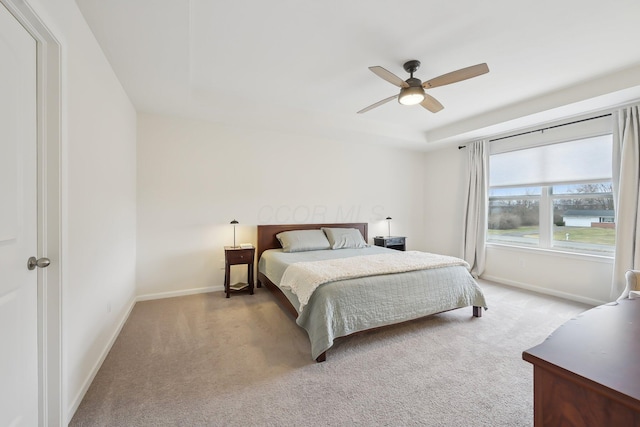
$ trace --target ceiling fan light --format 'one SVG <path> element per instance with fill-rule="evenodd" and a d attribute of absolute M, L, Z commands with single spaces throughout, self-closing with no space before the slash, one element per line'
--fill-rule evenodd
<path fill-rule="evenodd" d="M 413 87 L 402 88 L 400 93 L 398 97 L 398 103 L 405 105 L 415 105 L 419 104 L 424 100 L 425 96 L 424 89 L 419 86 L 411 86 Z"/>

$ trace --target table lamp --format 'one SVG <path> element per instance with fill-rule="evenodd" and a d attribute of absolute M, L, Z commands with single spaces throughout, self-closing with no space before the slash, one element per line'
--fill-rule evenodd
<path fill-rule="evenodd" d="M 391 237 L 390 228 L 390 223 L 392 219 L 391 217 L 387 217 L 386 219 L 388 224 L 388 237 Z"/>

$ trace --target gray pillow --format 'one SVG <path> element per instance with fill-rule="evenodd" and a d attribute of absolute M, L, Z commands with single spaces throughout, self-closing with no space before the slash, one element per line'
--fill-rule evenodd
<path fill-rule="evenodd" d="M 355 228 L 322 228 L 329 241 L 331 249 L 356 248 L 363 248 L 368 246 L 359 230 Z"/>
<path fill-rule="evenodd" d="M 276 237 L 280 242 L 284 252 L 299 252 L 306 251 L 330 249 L 330 244 L 322 230 L 318 229 L 314 230 L 297 230 L 282 232 L 277 234 Z"/>

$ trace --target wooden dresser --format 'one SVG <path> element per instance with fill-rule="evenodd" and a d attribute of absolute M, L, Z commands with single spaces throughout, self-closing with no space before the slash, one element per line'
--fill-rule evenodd
<path fill-rule="evenodd" d="M 561 326 L 541 344 L 523 352 L 523 359 L 534 365 L 534 427 L 551 426 L 640 426 L 640 299 L 620 301 L 617 305 L 604 305 L 589 310 Z"/>

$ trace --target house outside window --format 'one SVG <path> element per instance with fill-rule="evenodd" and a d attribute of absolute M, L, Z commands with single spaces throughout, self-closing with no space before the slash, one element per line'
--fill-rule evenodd
<path fill-rule="evenodd" d="M 614 213 L 613 209 L 609 210 L 602 210 L 585 209 L 581 210 L 567 210 L 562 213 L 562 221 L 566 227 L 598 227 L 606 224 L 614 226 Z"/>
<path fill-rule="evenodd" d="M 490 164 L 489 208 L 487 238 L 488 243 L 530 248 L 534 248 L 608 256 L 613 256 L 615 245 L 615 216 L 611 181 L 612 173 L 612 134 L 608 132 L 604 134 L 575 139 L 568 138 L 552 143 L 543 142 L 538 144 L 528 139 L 527 144 L 491 147 Z"/>

